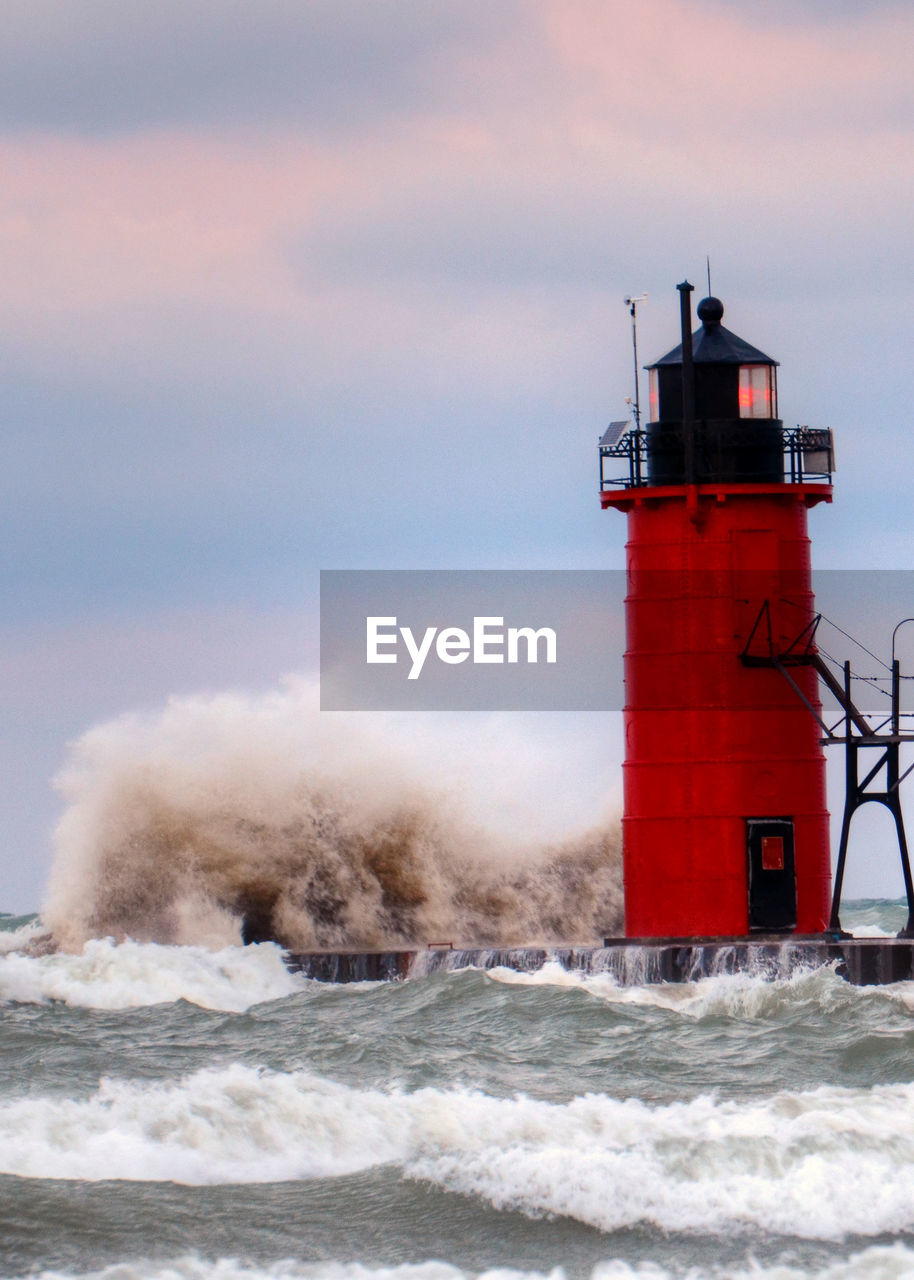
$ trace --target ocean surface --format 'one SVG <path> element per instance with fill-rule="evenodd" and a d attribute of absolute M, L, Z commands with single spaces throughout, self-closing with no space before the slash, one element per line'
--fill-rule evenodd
<path fill-rule="evenodd" d="M 331 1280 L 456 1280 L 462 1276 L 668 1277 L 914 1277 L 914 984 L 856 990 L 826 968 L 772 981 L 745 975 L 713 978 L 689 986 L 619 987 L 608 977 L 584 977 L 549 966 L 534 974 L 464 970 L 395 984 L 321 985 L 288 973 L 274 944 L 220 949 L 90 940 L 79 954 L 29 955 L 23 950 L 36 925 L 5 918 L 0 936 L 0 1275 L 211 1280 L 310 1277 Z M 859 933 L 895 932 L 905 917 L 900 904 L 870 901 L 845 911 L 844 923 Z"/>

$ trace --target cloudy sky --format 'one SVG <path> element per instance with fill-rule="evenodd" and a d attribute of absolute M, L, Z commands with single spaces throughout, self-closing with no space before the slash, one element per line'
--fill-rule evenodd
<path fill-rule="evenodd" d="M 907 568 L 914 552 L 914 510 L 910 498 L 914 243 L 909 229 L 914 198 L 914 8 L 908 3 L 813 0 L 215 0 L 5 0 L 0 17 L 0 376 L 5 448 L 0 473 L 3 562 L 0 907 L 23 911 L 39 904 L 60 802 L 50 785 L 71 740 L 93 723 L 132 708 L 156 708 L 172 692 L 273 689 L 282 675 L 316 668 L 318 571 L 322 568 L 592 568 L 620 566 L 625 522 L 598 507 L 594 442 L 632 390 L 627 292 L 648 292 L 639 335 L 645 360 L 676 342 L 678 280 L 703 285 L 706 253 L 730 328 L 779 359 L 783 417 L 835 428 L 839 461 L 835 505 L 810 517 L 819 566 Z"/>

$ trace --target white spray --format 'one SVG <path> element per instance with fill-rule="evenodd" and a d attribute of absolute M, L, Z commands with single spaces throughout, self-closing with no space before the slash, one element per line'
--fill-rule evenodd
<path fill-rule="evenodd" d="M 241 924 L 290 948 L 380 948 L 448 941 L 463 946 L 557 941 L 592 942 L 621 926 L 621 894 L 618 824 L 612 821 L 564 840 L 545 837 L 536 810 L 555 811 L 564 796 L 568 831 L 582 830 L 567 776 L 547 757 L 530 773 L 520 807 L 532 820 L 509 834 L 491 799 L 515 784 L 525 746 L 505 724 L 481 716 L 473 722 L 477 732 L 460 743 L 444 718 L 320 715 L 312 686 L 291 682 L 282 692 L 258 698 L 234 694 L 172 700 L 158 715 L 131 715 L 90 730 L 75 745 L 57 784 L 70 804 L 57 829 L 56 855 L 42 916 L 60 946 L 76 949 L 92 936 L 219 947 L 241 940 Z M 468 796 L 474 774 L 488 779 L 482 799 Z"/>

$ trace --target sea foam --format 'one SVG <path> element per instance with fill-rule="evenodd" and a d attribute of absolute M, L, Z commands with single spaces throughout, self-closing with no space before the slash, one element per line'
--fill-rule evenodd
<path fill-rule="evenodd" d="M 39 1003 L 57 1001 L 71 1006 L 102 1009 L 121 1009 L 170 1002 L 182 999 L 205 1008 L 240 1013 L 254 1005 L 288 996 L 302 989 L 305 981 L 288 970 L 279 947 L 271 943 L 211 951 L 202 947 L 173 947 L 127 941 L 117 945 L 110 939 L 87 941 L 79 952 L 33 956 L 19 951 L 0 955 L 0 1001 Z"/>
<path fill-rule="evenodd" d="M 202 1070 L 165 1085 L 106 1079 L 89 1098 L 25 1097 L 0 1103 L 0 1171 L 24 1177 L 169 1181 L 190 1184 L 271 1182 L 343 1176 L 386 1165 L 445 1189 L 480 1198 L 495 1207 L 568 1217 L 608 1232 L 648 1223 L 663 1230 L 726 1234 L 748 1228 L 813 1239 L 871 1236 L 914 1228 L 914 1084 L 852 1089 L 829 1087 L 737 1101 L 706 1095 L 666 1106 L 592 1093 L 560 1105 L 525 1097 L 499 1098 L 468 1090 L 425 1088 L 412 1093 L 350 1088 L 304 1071 L 281 1073 L 234 1065 Z"/>
<path fill-rule="evenodd" d="M 522 972 L 499 966 L 486 974 L 494 982 L 514 986 L 547 986 L 581 991 L 607 1004 L 663 1009 L 694 1021 L 724 1018 L 773 1021 L 806 1005 L 814 1006 L 817 1013 L 853 1008 L 863 1003 L 914 1004 L 914 981 L 878 987 L 856 987 L 837 975 L 835 965 L 801 966 L 781 977 L 749 972 L 723 973 L 686 982 L 621 983 L 611 971 L 590 973 L 564 968 L 556 961 L 550 961 L 535 971 Z"/>
<path fill-rule="evenodd" d="M 310 987 L 310 982 L 287 966 L 282 949 L 272 943 L 211 949 L 200 946 L 174 946 L 107 939 L 88 940 L 77 952 L 32 953 L 30 946 L 44 937 L 40 924 L 3 936 L 15 939 L 21 950 L 0 951 L 0 1002 L 36 1003 L 59 1002 L 72 1007 L 126 1009 L 185 1000 L 204 1008 L 240 1013 L 256 1004 L 288 997 Z M 718 1019 L 776 1021 L 807 1005 L 819 1016 L 825 1011 L 836 1014 L 864 1005 L 892 1005 L 914 1010 L 914 981 L 861 989 L 844 981 L 831 966 L 797 969 L 787 977 L 773 979 L 750 973 L 722 974 L 684 983 L 643 983 L 623 986 L 611 972 L 584 973 L 550 960 L 537 970 L 523 972 L 501 967 L 486 971 L 486 978 L 499 985 L 549 987 L 584 993 L 605 1004 L 661 1009 L 695 1022 Z M 352 991 L 372 984 L 353 984 Z M 456 970 L 451 980 L 461 981 Z"/>
<path fill-rule="evenodd" d="M 233 1259 L 204 1260 L 194 1255 L 166 1261 L 121 1263 L 95 1271 L 78 1273 L 51 1271 L 30 1274 L 29 1280 L 566 1280 L 563 1268 L 556 1268 L 548 1273 L 526 1271 L 500 1266 L 482 1271 L 467 1271 L 439 1260 L 389 1266 L 372 1266 L 350 1262 L 302 1263 L 288 1260 L 261 1267 L 246 1265 Z M 689 1267 L 687 1272 L 674 1271 L 646 1262 L 634 1267 L 622 1260 L 611 1260 L 598 1264 L 591 1273 L 591 1280 L 789 1280 L 914 1280 L 914 1251 L 900 1243 L 887 1246 L 874 1246 L 810 1269 L 789 1263 L 766 1265 L 753 1263 L 740 1267 Z"/>

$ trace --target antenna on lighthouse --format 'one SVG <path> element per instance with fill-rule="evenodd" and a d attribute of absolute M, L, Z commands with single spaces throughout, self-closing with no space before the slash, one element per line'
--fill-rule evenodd
<path fill-rule="evenodd" d="M 633 408 L 636 430 L 640 430 L 641 422 L 640 407 L 639 373 L 637 347 L 637 308 L 639 304 L 646 301 L 648 296 L 646 292 L 637 296 L 626 296 L 623 301 L 629 309 L 632 322 L 632 333 L 635 388 L 634 404 Z"/>

